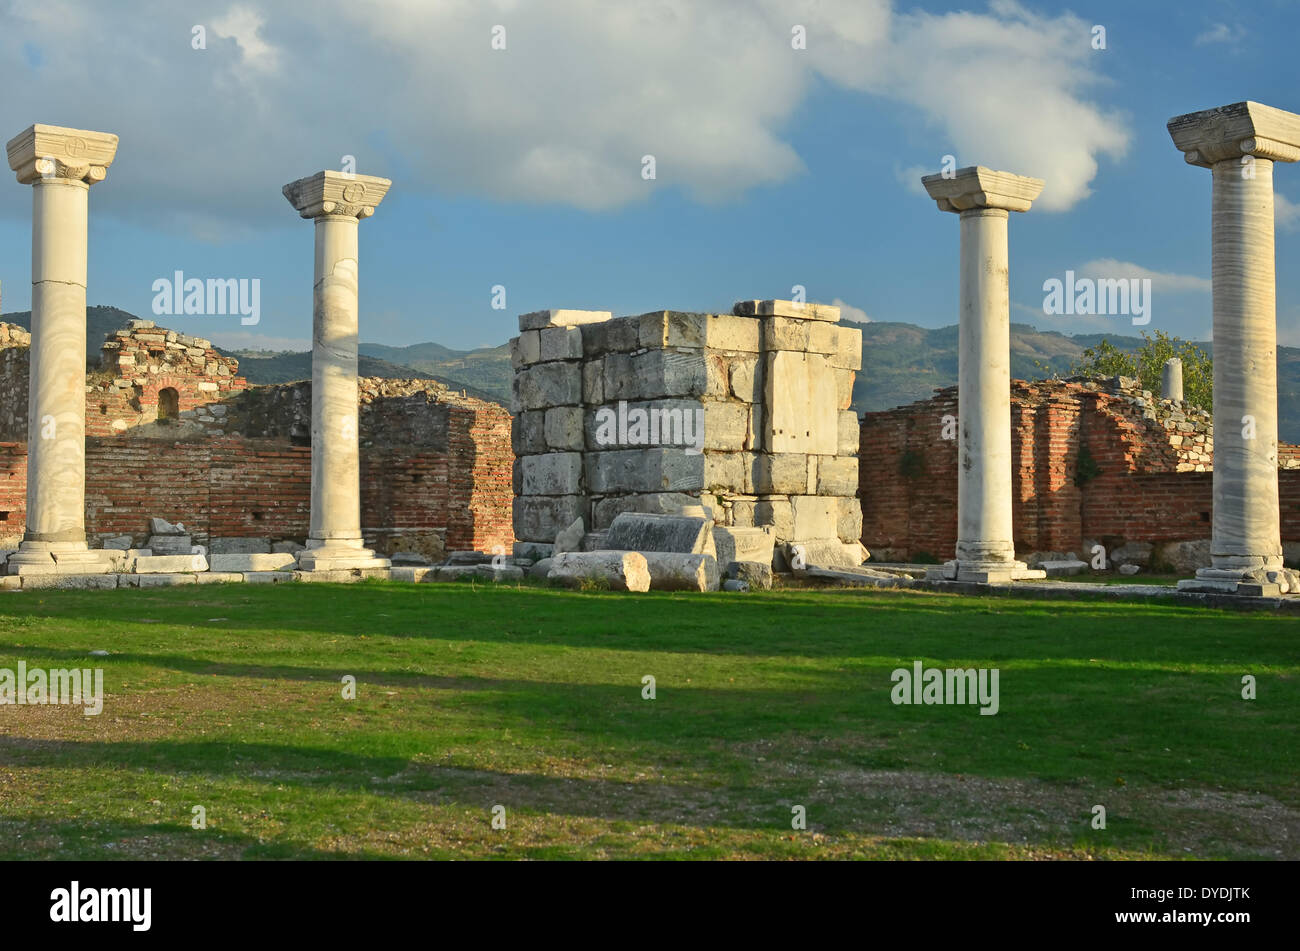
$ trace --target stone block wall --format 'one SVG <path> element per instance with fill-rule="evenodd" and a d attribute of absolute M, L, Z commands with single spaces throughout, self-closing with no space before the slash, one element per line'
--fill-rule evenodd
<path fill-rule="evenodd" d="M 1128 542 L 1161 543 L 1209 538 L 1211 531 L 1213 424 L 1208 411 L 1158 398 L 1129 378 L 1088 381 L 1012 381 L 1012 476 L 1014 537 L 1017 553 L 1084 551 L 1084 540 L 1100 542 L 1110 549 Z M 957 439 L 945 439 L 945 418 L 959 415 L 955 386 L 938 391 L 932 399 L 881 412 L 865 414 L 861 421 L 859 478 L 863 521 L 862 541 L 879 561 L 953 557 L 957 533 L 956 489 Z M 1300 450 L 1279 446 L 1282 535 L 1286 541 L 1300 540 Z"/>
<path fill-rule="evenodd" d="M 106 341 L 101 368 L 87 380 L 86 523 L 91 546 L 106 536 L 125 534 L 144 544 L 150 515 L 183 522 L 196 541 L 247 536 L 303 542 L 309 529 L 311 382 L 249 387 L 237 373 L 237 360 L 217 354 L 207 342 L 138 321 Z M 449 549 L 509 550 L 512 540 L 510 517 L 510 415 L 502 406 L 463 396 L 434 381 L 361 378 L 358 424 L 361 462 L 361 521 L 366 544 L 382 552 L 417 551 L 436 558 Z M 28 341 L 22 330 L 0 324 L 0 374 L 0 547 L 17 547 L 25 522 Z M 168 384 L 177 390 L 179 414 L 175 420 L 158 420 L 158 393 Z"/>
<path fill-rule="evenodd" d="M 716 523 L 736 527 L 772 527 L 778 541 L 838 537 L 851 542 L 861 533 L 857 500 L 857 416 L 849 409 L 854 376 L 861 362 L 861 331 L 838 324 L 838 309 L 776 301 L 751 301 L 738 304 L 731 315 L 660 311 L 613 319 L 609 312 L 546 311 L 520 316 L 520 335 L 510 341 L 514 368 L 514 533 L 521 542 L 551 544 L 557 533 L 581 516 L 589 532 L 605 530 L 622 511 L 673 511 L 688 503 L 712 507 Z"/>

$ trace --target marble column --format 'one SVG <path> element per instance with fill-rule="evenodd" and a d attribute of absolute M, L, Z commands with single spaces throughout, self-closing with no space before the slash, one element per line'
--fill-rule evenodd
<path fill-rule="evenodd" d="M 89 186 L 103 180 L 115 156 L 119 138 L 112 134 L 37 124 L 7 142 L 7 157 L 19 183 L 33 185 L 32 318 L 29 372 L 26 528 L 19 550 L 8 558 L 9 574 L 79 574 L 108 572 L 113 566 L 106 552 L 88 549 L 85 530 L 85 442 L 86 302 Z"/>
<path fill-rule="evenodd" d="M 1278 438 L 1273 163 L 1300 160 L 1300 116 L 1248 101 L 1170 119 L 1167 130 L 1189 164 L 1212 169 L 1211 217 L 1213 320 L 1214 443 L 1211 565 L 1178 585 L 1182 589 L 1219 591 L 1258 596 L 1297 593 L 1298 576 L 1283 568 L 1278 497 Z"/>
<path fill-rule="evenodd" d="M 1043 571 L 1029 571 L 1024 563 L 1015 560 L 1012 524 L 1009 300 L 1007 227 L 1010 211 L 1026 212 L 1043 187 L 1043 181 L 980 167 L 968 167 L 948 177 L 941 174 L 922 177 L 923 185 L 941 210 L 960 214 L 958 493 L 958 536 L 955 559 L 936 574 L 948 579 L 989 583 L 1044 577 Z"/>
<path fill-rule="evenodd" d="M 357 568 L 386 568 L 391 563 L 363 546 L 360 522 L 357 355 L 358 339 L 358 220 L 371 216 L 392 183 L 381 178 L 324 171 L 284 186 L 283 193 L 303 218 L 315 220 L 315 272 L 313 317 L 310 529 L 306 549 L 298 556 L 301 570 L 341 570 Z"/>
<path fill-rule="evenodd" d="M 1162 398 L 1176 402 L 1182 402 L 1184 398 L 1183 375 L 1183 367 L 1181 359 L 1176 357 L 1167 359 L 1163 367 L 1162 380 Z"/>

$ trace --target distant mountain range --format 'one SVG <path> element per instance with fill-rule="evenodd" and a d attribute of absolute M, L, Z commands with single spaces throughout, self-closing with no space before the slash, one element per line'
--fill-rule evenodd
<path fill-rule="evenodd" d="M 857 325 L 863 332 L 863 365 L 854 385 L 853 408 L 859 412 L 876 411 L 928 398 L 937 389 L 957 383 L 958 326 L 930 329 L 899 322 L 874 322 Z M 508 346 L 460 351 L 429 342 L 402 347 L 365 343 L 359 346 L 359 373 L 365 376 L 431 378 L 476 397 L 509 405 L 512 375 Z M 1046 375 L 1040 365 L 1063 375 L 1085 350 L 1106 339 L 1121 349 L 1134 351 L 1143 343 L 1140 337 L 1100 334 L 1069 336 L 1053 331 L 1040 331 L 1028 325 L 1011 325 L 1011 374 L 1014 379 L 1038 379 Z M 286 382 L 310 377 L 310 352 L 221 351 L 240 359 L 240 371 L 252 384 Z M 1300 348 L 1278 347 L 1280 436 L 1285 443 L 1300 444 Z M 88 357 L 97 362 L 99 348 L 108 333 L 122 326 L 134 316 L 113 307 L 88 307 Z M 30 313 L 0 315 L 0 320 L 30 328 Z M 1210 343 L 1199 345 L 1212 352 Z"/>

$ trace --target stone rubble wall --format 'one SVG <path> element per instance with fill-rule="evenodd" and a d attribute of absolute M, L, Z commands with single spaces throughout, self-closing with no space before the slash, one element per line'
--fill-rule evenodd
<path fill-rule="evenodd" d="M 514 381 L 514 533 L 518 541 L 545 544 L 581 516 L 588 531 L 603 531 L 624 511 L 669 512 L 693 503 L 712 507 L 716 524 L 737 527 L 772 527 L 778 541 L 836 537 L 852 542 L 860 535 L 860 508 L 857 503 L 857 417 L 849 408 L 855 371 L 860 368 L 861 331 L 838 324 L 838 310 L 809 306 L 756 316 L 754 302 L 744 302 L 733 315 L 659 311 L 614 319 L 607 312 L 546 311 L 520 316 L 520 335 L 511 341 Z M 677 416 L 703 422 L 699 453 L 685 447 Z M 638 434 L 635 412 L 668 414 L 668 437 L 652 422 Z"/>
<path fill-rule="evenodd" d="M 1013 525 L 1017 552 L 1083 552 L 1085 542 L 1103 544 L 1109 550 L 1128 543 L 1168 543 L 1208 538 L 1211 530 L 1213 423 L 1209 411 L 1156 397 L 1129 377 L 1105 380 L 1012 381 Z M 942 438 L 944 415 L 958 416 L 956 387 L 948 387 L 926 401 L 862 416 L 859 457 L 864 543 L 878 560 L 945 559 L 953 556 L 957 534 L 956 487 L 957 442 Z M 1300 541 L 1300 447 L 1278 446 L 1283 540 Z"/>
<path fill-rule="evenodd" d="M 92 548 L 109 536 L 130 535 L 143 546 L 151 515 L 182 522 L 201 545 L 214 538 L 257 537 L 303 543 L 309 529 L 311 382 L 250 386 L 238 374 L 237 360 L 217 354 L 207 342 L 138 320 L 106 341 L 101 368 L 87 378 L 86 526 Z M 510 414 L 501 406 L 464 396 L 435 381 L 361 378 L 358 423 L 361 458 L 361 518 L 365 543 L 385 554 L 412 550 L 435 558 L 452 549 L 509 550 L 512 540 L 510 517 Z M 29 337 L 19 327 L 0 325 L 0 547 L 16 547 L 25 527 L 26 427 Z M 178 390 L 179 419 L 158 421 L 158 392 L 168 385 Z"/>

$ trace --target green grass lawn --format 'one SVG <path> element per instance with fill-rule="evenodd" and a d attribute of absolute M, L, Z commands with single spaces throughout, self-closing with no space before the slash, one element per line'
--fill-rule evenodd
<path fill-rule="evenodd" d="M 1169 604 L 1037 601 L 894 591 L 806 590 L 704 595 L 634 595 L 486 585 L 366 583 L 354 585 L 220 585 L 89 592 L 45 590 L 0 595 L 0 668 L 103 666 L 106 697 L 99 717 L 68 706 L 0 706 L 0 859 L 41 858 L 705 857 L 892 858 L 1300 858 L 1300 622 L 1265 612 L 1241 614 Z M 1000 669 L 1000 712 L 982 717 L 975 706 L 895 706 L 890 672 L 915 660 L 931 665 Z M 1242 675 L 1257 677 L 1258 700 L 1241 699 Z M 1092 829 L 1093 805 L 1106 806 L 1107 828 Z M 806 809 L 807 830 L 791 828 L 795 805 Z M 641 698 L 645 675 L 656 677 L 656 699 Z M 191 828 L 195 805 L 206 809 L 206 829 Z M 356 699 L 342 697 L 344 676 L 356 677 Z M 492 828 L 494 806 L 505 807 L 505 829 Z"/>

